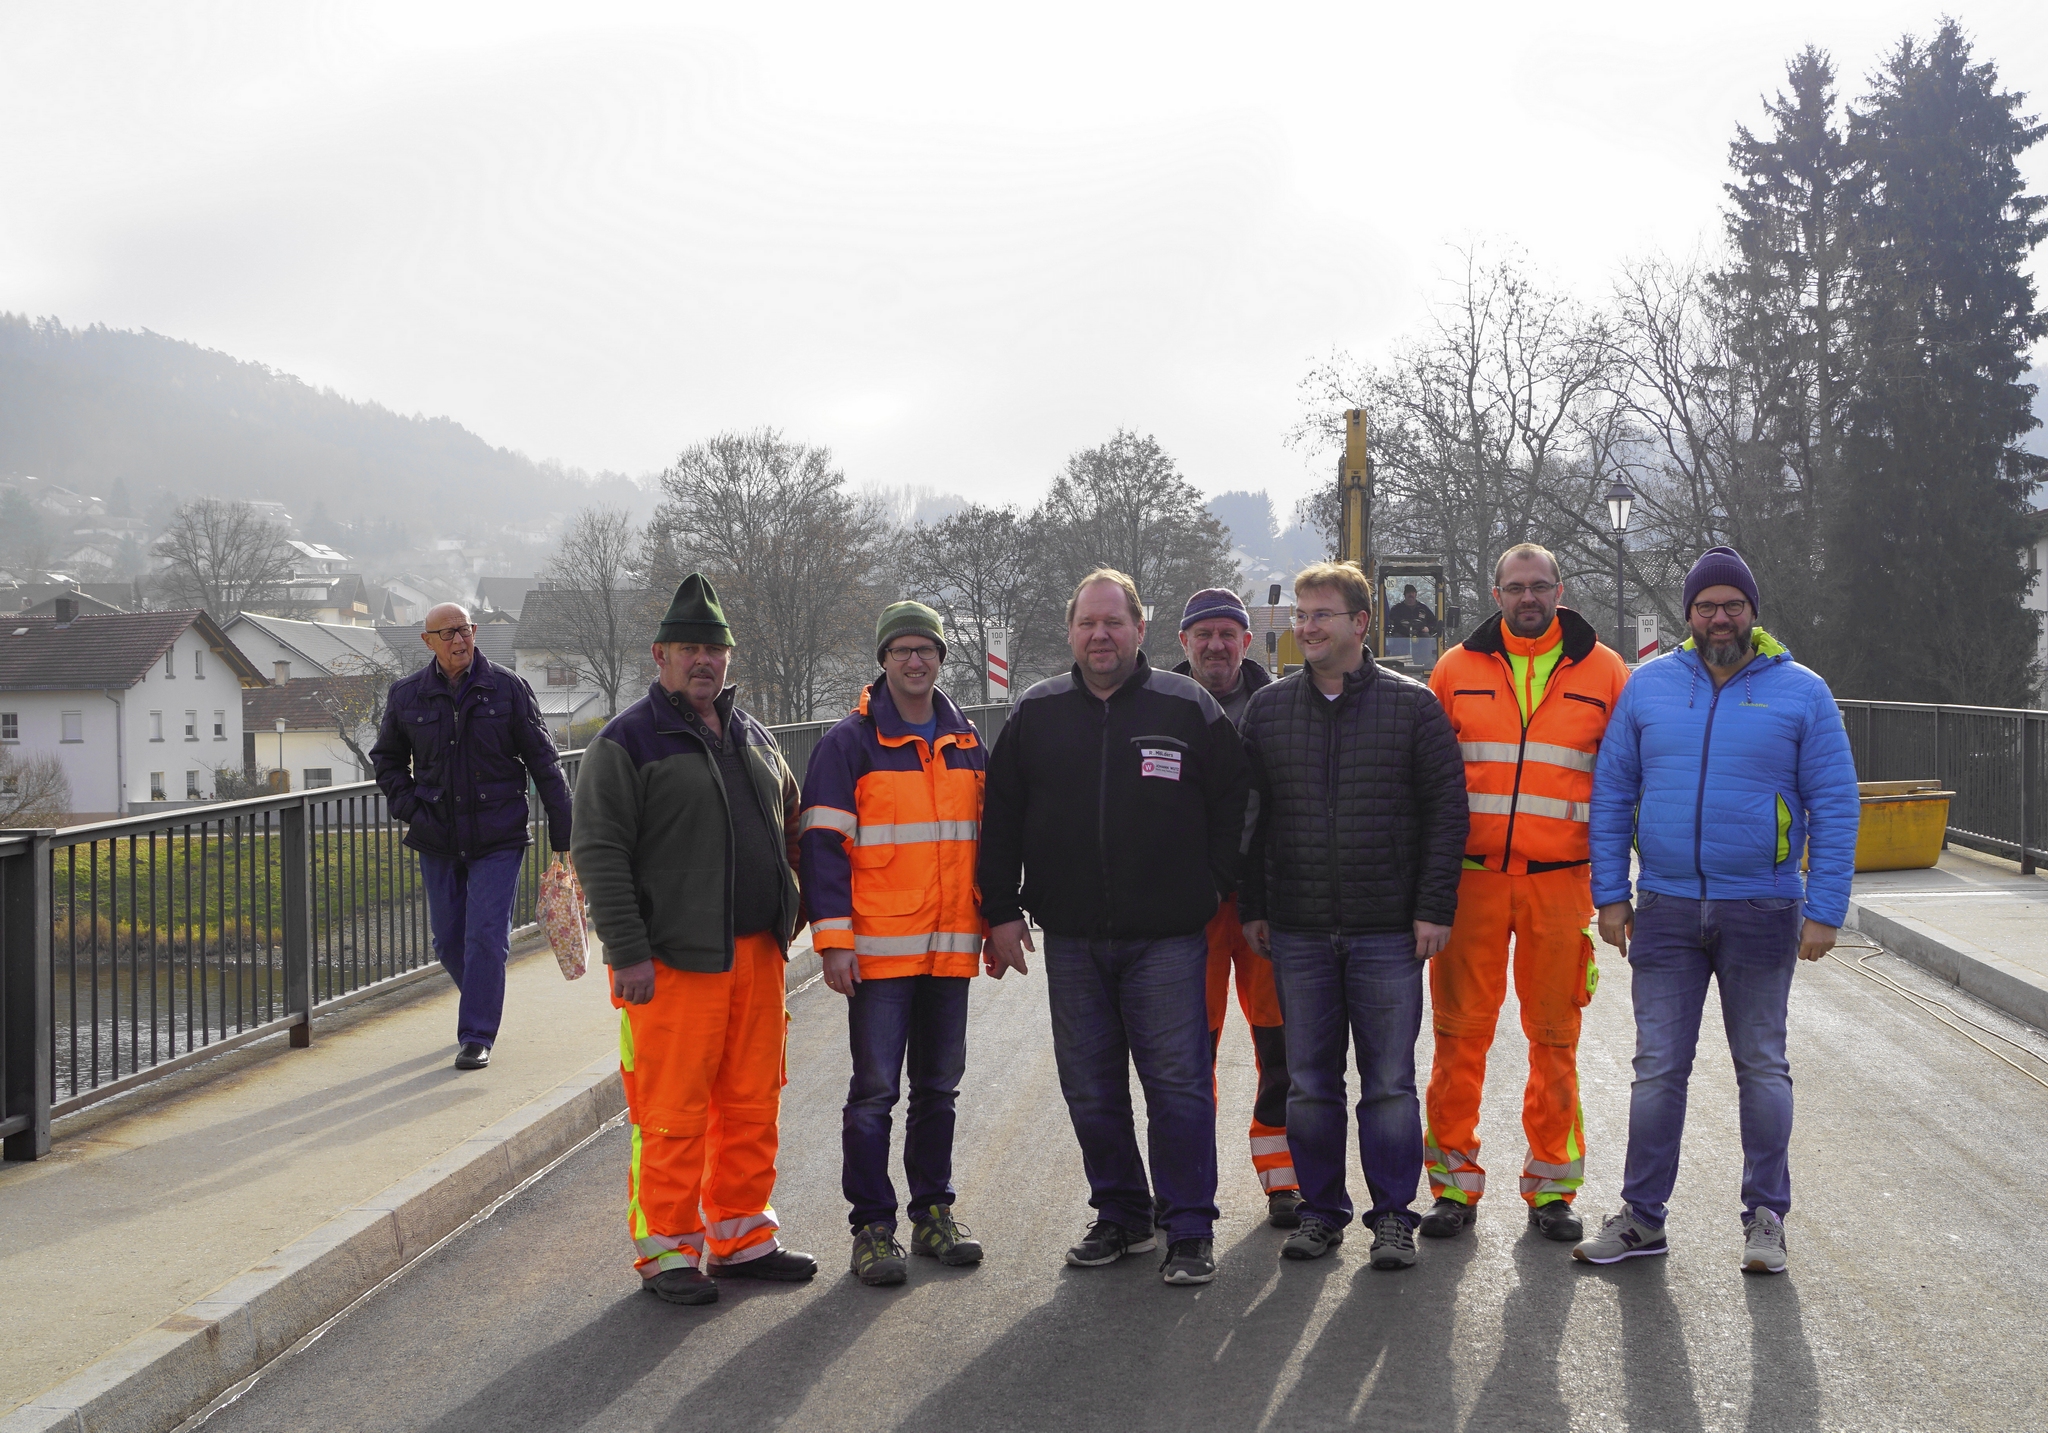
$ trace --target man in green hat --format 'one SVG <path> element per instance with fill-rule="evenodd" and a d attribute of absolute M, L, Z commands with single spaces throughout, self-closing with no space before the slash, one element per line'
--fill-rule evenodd
<path fill-rule="evenodd" d="M 974 885 L 986 755 L 973 725 L 936 685 L 947 650 L 939 613 L 921 603 L 903 600 L 886 608 L 876 626 L 876 652 L 882 675 L 862 692 L 856 709 L 820 738 L 804 779 L 800 870 L 826 985 L 848 998 L 852 1075 L 844 1110 L 842 1187 L 851 1208 L 851 1269 L 864 1285 L 896 1285 L 908 1277 L 903 1246 L 896 1241 L 898 1195 L 888 1173 L 892 1120 L 908 1060 L 910 1089 L 903 1156 L 915 1253 L 955 1266 L 978 1264 L 984 1250 L 953 1217 L 952 1155 L 957 1091 L 964 1072 L 969 981 L 978 971 L 985 932 Z"/>
<path fill-rule="evenodd" d="M 695 572 L 680 584 L 651 648 L 659 674 L 645 696 L 605 725 L 584 755 L 574 800 L 574 856 L 621 1014 L 621 1065 L 632 1126 L 628 1221 L 645 1287 L 671 1303 L 704 1304 L 717 1300 L 716 1278 L 809 1279 L 817 1270 L 811 1255 L 781 1248 L 772 1206 L 785 1027 L 785 961 L 801 912 L 796 879 L 799 789 L 770 732 L 735 703 L 736 688 L 725 683 L 734 637 L 711 583 Z"/>

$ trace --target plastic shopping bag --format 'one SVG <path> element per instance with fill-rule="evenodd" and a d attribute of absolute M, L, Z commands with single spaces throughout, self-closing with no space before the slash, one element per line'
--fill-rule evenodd
<path fill-rule="evenodd" d="M 574 980 L 586 973 L 586 944 L 582 894 L 576 875 L 560 853 L 556 853 L 540 877 L 537 914 L 565 979 Z"/>

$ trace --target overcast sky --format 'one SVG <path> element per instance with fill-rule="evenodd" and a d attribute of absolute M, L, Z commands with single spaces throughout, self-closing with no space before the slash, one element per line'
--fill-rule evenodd
<path fill-rule="evenodd" d="M 1073 5 L 627 4 L 49 5 L 0 0 L 0 309 L 160 331 L 403 410 L 449 415 L 494 443 L 585 467 L 647 473 L 717 429 L 767 424 L 834 450 L 852 479 L 1028 501 L 1067 454 L 1125 426 L 1155 434 L 1203 489 L 1268 488 L 1287 504 L 1312 478 L 1283 440 L 1308 363 L 1335 347 L 1367 355 L 1415 325 L 1453 242 L 1517 243 L 1561 282 L 1596 297 L 1619 261 L 1715 241 L 1727 142 L 1808 41 L 1833 52 L 1848 96 L 1901 32 L 1931 33 L 1940 5 L 1736 0 L 1710 5 Z M 2040 0 L 1958 6 L 1983 58 L 2048 111 L 2048 26 Z M 2030 187 L 2048 189 L 2047 144 L 2026 157 Z"/>

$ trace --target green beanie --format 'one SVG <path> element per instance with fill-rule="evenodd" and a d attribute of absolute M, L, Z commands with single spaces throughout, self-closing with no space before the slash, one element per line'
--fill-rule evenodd
<path fill-rule="evenodd" d="M 876 630 L 877 662 L 882 661 L 882 655 L 895 638 L 908 635 L 927 635 L 937 645 L 942 661 L 947 653 L 940 615 L 926 604 L 907 600 L 892 604 L 885 609 L 878 620 Z"/>
<path fill-rule="evenodd" d="M 655 641 L 662 643 L 681 642 L 735 646 L 735 640 L 712 584 L 700 573 L 693 572 L 680 583 L 657 631 Z"/>

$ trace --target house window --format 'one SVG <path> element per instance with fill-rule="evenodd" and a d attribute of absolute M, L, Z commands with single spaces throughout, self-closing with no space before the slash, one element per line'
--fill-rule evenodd
<path fill-rule="evenodd" d="M 185 794 L 187 799 L 202 799 L 199 779 L 200 773 L 195 770 L 188 770 L 186 774 L 186 781 Z"/>
<path fill-rule="evenodd" d="M 175 677 L 175 646 L 166 651 L 164 675 L 168 677 Z"/>
<path fill-rule="evenodd" d="M 304 770 L 304 789 L 326 788 L 333 785 L 333 773 L 331 768 L 309 768 Z"/>
<path fill-rule="evenodd" d="M 204 649 L 196 648 L 192 654 L 192 674 L 195 679 L 204 679 Z"/>
<path fill-rule="evenodd" d="M 18 713 L 0 713 L 0 741 L 13 742 L 20 740 Z"/>
<path fill-rule="evenodd" d="M 163 734 L 163 713 L 159 711 L 153 711 L 149 713 L 150 733 L 149 740 L 153 742 L 160 742 L 164 739 Z"/>
<path fill-rule="evenodd" d="M 570 686 L 574 684 L 575 672 L 572 666 L 551 664 L 546 667 L 546 681 L 548 686 Z"/>
<path fill-rule="evenodd" d="M 188 741 L 195 741 L 199 740 L 198 733 L 197 711 L 187 710 L 184 714 L 184 738 Z"/>
<path fill-rule="evenodd" d="M 166 799 L 165 776 L 164 772 L 150 772 L 149 776 L 150 796 L 151 801 L 162 801 Z"/>
<path fill-rule="evenodd" d="M 82 743 L 83 739 L 82 711 L 61 712 L 61 741 L 65 743 Z"/>
<path fill-rule="evenodd" d="M 227 737 L 225 717 L 225 712 L 221 710 L 214 710 L 213 715 L 213 738 L 217 741 L 225 741 Z"/>

